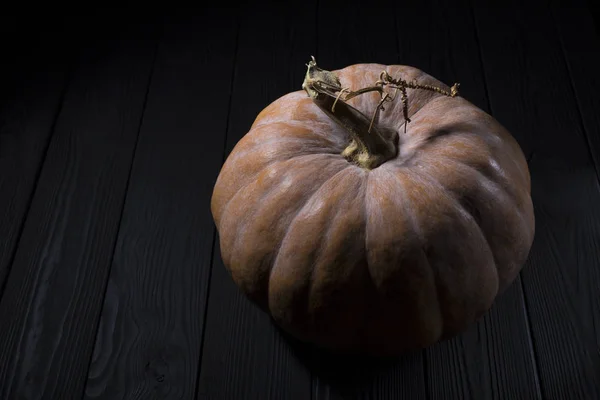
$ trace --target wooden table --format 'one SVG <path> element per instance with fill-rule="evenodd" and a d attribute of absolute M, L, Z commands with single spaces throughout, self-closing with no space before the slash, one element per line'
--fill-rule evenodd
<path fill-rule="evenodd" d="M 507 0 L 494 7 L 477 2 L 428 0 L 415 2 L 358 3 L 308 0 L 240 8 L 207 9 L 133 18 L 119 13 L 95 22 L 93 16 L 51 19 L 35 27 L 12 24 L 3 35 L 4 51 L 0 89 L 0 399 L 348 399 L 600 399 L 600 41 L 586 2 L 572 1 L 568 9 L 553 2 Z M 537 233 L 528 261 L 519 277 L 476 326 L 457 338 L 390 361 L 330 357 L 284 338 L 270 320 L 239 293 L 223 266 L 209 204 L 215 179 L 225 158 L 263 107 L 287 92 L 299 90 L 311 54 L 328 70 L 362 62 L 413 65 L 449 84 L 461 82 L 461 95 L 492 115 L 516 137 L 530 164 Z"/>

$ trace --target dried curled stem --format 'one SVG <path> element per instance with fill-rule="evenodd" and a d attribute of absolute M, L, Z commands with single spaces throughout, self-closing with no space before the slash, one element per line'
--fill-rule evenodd
<path fill-rule="evenodd" d="M 415 81 L 409 82 L 400 78 L 396 79 L 392 78 L 387 71 L 383 70 L 380 75 L 380 79 L 375 83 L 382 87 L 387 86 L 395 90 L 394 95 L 387 99 L 392 102 L 395 98 L 398 91 L 400 91 L 403 104 L 403 111 L 405 122 L 405 133 L 406 131 L 406 124 L 411 121 L 408 115 L 408 111 L 407 88 L 414 89 L 419 89 L 433 91 L 449 97 L 455 97 L 459 95 L 459 90 L 460 84 L 456 83 L 451 87 L 450 92 L 438 87 L 424 84 L 420 84 Z M 381 104 L 383 103 L 383 98 Z"/>
<path fill-rule="evenodd" d="M 342 154 L 348 159 L 353 161 L 365 168 L 370 169 L 395 156 L 397 150 L 395 142 L 396 133 L 375 125 L 375 121 L 380 112 L 385 110 L 384 104 L 395 100 L 399 91 L 402 99 L 406 133 L 406 124 L 411 121 L 408 116 L 408 102 L 407 89 L 419 89 L 433 91 L 447 96 L 454 97 L 458 95 L 459 84 L 455 83 L 451 88 L 450 92 L 438 87 L 392 78 L 386 70 L 382 71 L 378 80 L 374 85 L 353 91 L 349 88 L 342 87 L 339 79 L 334 73 L 317 67 L 316 61 L 313 56 L 311 61 L 306 65 L 308 69 L 302 87 L 317 105 L 351 134 L 352 140 Z M 381 98 L 372 116 L 369 120 L 359 111 L 345 102 L 359 95 L 375 91 L 379 93 Z M 393 89 L 392 93 L 386 92 L 385 87 Z M 339 110 L 335 111 L 337 105 Z"/>
<path fill-rule="evenodd" d="M 335 97 L 335 101 L 331 111 L 335 112 L 335 105 L 340 101 L 347 101 L 359 95 L 370 92 L 376 91 L 381 95 L 381 99 L 372 116 L 368 132 L 371 132 L 374 123 L 380 111 L 385 111 L 384 103 L 394 101 L 399 91 L 403 105 L 403 114 L 405 121 L 405 133 L 407 124 L 411 121 L 408 115 L 408 102 L 407 89 L 418 89 L 432 91 L 451 97 L 455 97 L 459 95 L 460 83 L 454 83 L 449 92 L 441 88 L 432 85 L 420 84 L 416 81 L 408 82 L 402 78 L 395 79 L 385 70 L 381 72 L 379 79 L 374 85 L 353 91 L 348 88 L 343 88 L 338 78 L 332 73 L 328 71 L 320 70 L 325 72 L 322 76 L 323 80 L 317 83 L 320 87 L 321 92 Z M 316 68 L 316 61 L 314 57 L 306 66 Z M 395 90 L 392 94 L 385 91 L 384 86 Z"/>
<path fill-rule="evenodd" d="M 317 106 L 334 121 L 346 130 L 352 138 L 349 144 L 342 153 L 343 157 L 361 167 L 369 170 L 375 168 L 384 162 L 396 156 L 398 135 L 394 130 L 379 126 L 375 126 L 365 115 L 344 101 L 355 96 L 373 90 L 381 90 L 381 88 L 368 88 L 352 92 L 347 88 L 343 88 L 337 76 L 332 72 L 324 70 L 318 67 L 314 58 L 307 65 L 307 71 L 302 87 Z"/>

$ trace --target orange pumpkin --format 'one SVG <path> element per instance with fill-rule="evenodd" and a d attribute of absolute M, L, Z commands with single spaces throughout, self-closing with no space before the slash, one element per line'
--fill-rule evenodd
<path fill-rule="evenodd" d="M 534 237 L 534 215 L 530 192 L 530 177 L 526 160 L 517 142 L 495 119 L 462 97 L 417 88 L 404 90 L 409 123 L 405 120 L 404 103 L 399 97 L 384 104 L 384 109 L 377 113 L 383 92 L 368 92 L 344 101 L 339 88 L 357 89 L 374 85 L 384 69 L 391 78 L 449 90 L 448 86 L 416 68 L 396 65 L 357 64 L 332 72 L 321 70 L 311 61 L 302 90 L 285 95 L 266 107 L 257 117 L 247 134 L 239 141 L 225 162 L 214 187 L 211 209 L 219 235 L 222 260 L 240 290 L 271 315 L 276 324 L 299 339 L 331 350 L 377 355 L 390 355 L 429 345 L 462 332 L 490 308 L 496 297 L 515 279 L 527 257 Z"/>

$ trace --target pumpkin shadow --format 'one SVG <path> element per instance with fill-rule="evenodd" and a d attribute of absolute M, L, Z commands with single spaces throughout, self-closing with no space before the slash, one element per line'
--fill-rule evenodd
<path fill-rule="evenodd" d="M 298 340 L 280 328 L 276 327 L 280 334 L 288 344 L 292 352 L 296 357 L 310 372 L 313 378 L 318 378 L 318 382 L 334 388 L 341 393 L 348 391 L 353 394 L 359 388 L 368 386 L 381 376 L 401 365 L 408 359 L 414 359 L 414 354 L 407 354 L 407 356 L 380 357 L 332 352 Z"/>

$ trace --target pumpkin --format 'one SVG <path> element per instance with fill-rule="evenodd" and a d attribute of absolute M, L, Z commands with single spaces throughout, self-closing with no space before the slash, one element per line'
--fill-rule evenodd
<path fill-rule="evenodd" d="M 270 315 L 277 326 L 298 339 L 332 351 L 377 355 L 392 355 L 433 344 L 461 333 L 491 308 L 497 295 L 505 290 L 517 276 L 527 258 L 534 236 L 534 218 L 527 162 L 517 142 L 499 122 L 435 78 L 414 67 L 398 65 L 356 64 L 331 72 L 320 69 L 312 59 L 302 89 L 282 96 L 261 111 L 248 131 L 229 154 L 217 178 L 211 201 L 211 210 L 219 236 L 222 260 L 236 285 L 252 301 Z M 354 89 L 383 87 L 382 75 L 393 91 Z"/>

